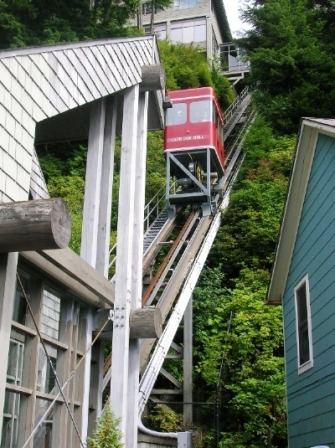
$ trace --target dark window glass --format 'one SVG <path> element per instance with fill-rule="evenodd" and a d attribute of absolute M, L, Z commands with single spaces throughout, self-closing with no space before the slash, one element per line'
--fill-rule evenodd
<path fill-rule="evenodd" d="M 298 329 L 299 351 L 299 365 L 303 365 L 310 360 L 310 347 L 308 321 L 307 300 L 306 283 L 303 283 L 296 291 L 297 317 L 298 321 L 297 324 Z"/>
<path fill-rule="evenodd" d="M 22 273 L 19 273 L 20 277 L 20 281 L 17 280 L 15 297 L 14 301 L 13 314 L 12 319 L 20 324 L 25 325 L 26 323 L 27 312 L 28 312 L 26 297 L 29 301 L 30 295 L 30 284 L 29 277 L 24 276 Z"/>

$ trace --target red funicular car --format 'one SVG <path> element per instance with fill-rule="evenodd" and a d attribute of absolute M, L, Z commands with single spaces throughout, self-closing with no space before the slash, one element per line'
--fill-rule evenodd
<path fill-rule="evenodd" d="M 210 87 L 203 87 L 169 92 L 168 96 L 172 104 L 172 108 L 167 109 L 165 129 L 164 149 L 167 163 L 167 199 L 170 204 L 193 202 L 210 203 L 214 184 L 223 176 L 225 160 L 223 142 L 223 119 L 214 90 Z M 177 188 L 171 190 L 172 179 L 176 179 Z"/>

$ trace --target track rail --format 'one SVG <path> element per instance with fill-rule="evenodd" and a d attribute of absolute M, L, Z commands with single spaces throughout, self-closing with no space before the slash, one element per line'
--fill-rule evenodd
<path fill-rule="evenodd" d="M 220 226 L 224 209 L 228 206 L 230 193 L 233 184 L 243 161 L 243 153 L 239 150 L 235 157 L 232 157 L 231 161 L 226 171 L 226 177 L 225 192 L 217 212 L 214 216 L 206 216 L 199 219 L 196 229 L 189 244 L 189 250 L 185 251 L 175 270 L 175 275 L 169 283 L 172 287 L 166 289 L 165 293 L 158 302 L 157 306 L 161 309 L 164 322 L 168 316 L 166 325 L 162 335 L 157 342 L 153 353 L 145 369 L 140 382 L 139 391 L 139 415 L 141 415 L 148 400 L 165 358 L 172 343 L 196 284 Z M 156 340 L 146 340 L 141 347 L 141 368 L 145 364 L 145 360 L 149 358 L 151 350 Z"/>

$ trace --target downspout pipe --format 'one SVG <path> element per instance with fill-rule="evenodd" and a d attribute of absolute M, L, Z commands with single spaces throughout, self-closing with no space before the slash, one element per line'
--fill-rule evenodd
<path fill-rule="evenodd" d="M 138 423 L 138 429 L 143 433 L 151 436 L 163 438 L 171 438 L 179 440 L 178 439 L 178 434 L 177 432 L 173 432 L 167 433 L 157 431 L 149 429 L 150 428 L 145 427 L 141 419 L 142 418 L 139 418 Z"/>
<path fill-rule="evenodd" d="M 177 441 L 177 448 L 192 448 L 192 436 L 191 432 L 185 431 L 187 432 L 175 432 L 165 433 L 152 430 L 144 426 L 143 422 L 142 422 L 140 417 L 139 416 L 138 425 L 138 429 L 143 433 L 151 436 L 163 438 L 176 439 Z"/>

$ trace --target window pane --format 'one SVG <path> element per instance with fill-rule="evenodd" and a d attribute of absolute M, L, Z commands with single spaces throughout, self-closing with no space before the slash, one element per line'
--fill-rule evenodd
<path fill-rule="evenodd" d="M 5 396 L 3 424 L 2 438 L 1 443 L 1 448 L 17 448 L 18 436 L 19 412 L 20 406 L 20 395 L 15 393 L 6 391 Z"/>
<path fill-rule="evenodd" d="M 184 43 L 190 43 L 194 42 L 194 29 L 193 25 L 182 28 L 184 29 L 183 30 L 183 34 L 182 41 Z"/>
<path fill-rule="evenodd" d="M 11 338 L 10 341 L 8 360 L 7 375 L 7 382 L 13 384 L 18 385 L 22 385 L 23 368 L 24 352 L 24 343 L 17 340 Z"/>
<path fill-rule="evenodd" d="M 49 414 L 45 418 L 43 422 L 39 427 L 34 437 L 33 444 L 34 448 L 52 448 L 52 433 L 53 413 L 52 409 Z M 38 399 L 36 402 L 36 415 L 40 416 L 44 415 L 50 404 L 50 402 L 46 400 Z"/>
<path fill-rule="evenodd" d="M 212 120 L 212 114 L 211 110 L 212 108 L 212 104 L 211 100 L 199 100 L 201 101 L 196 101 L 191 103 L 190 106 L 190 122 L 193 123 L 204 122 L 208 122 Z"/>
<path fill-rule="evenodd" d="M 206 25 L 204 24 L 199 24 L 195 26 L 194 31 L 194 42 L 202 42 L 206 41 Z"/>
<path fill-rule="evenodd" d="M 174 104 L 172 108 L 168 109 L 167 108 L 166 120 L 166 124 L 169 125 L 177 125 L 186 123 L 187 115 L 187 108 L 186 103 L 176 103 L 178 104 Z"/>
<path fill-rule="evenodd" d="M 41 344 L 39 354 L 38 370 L 37 391 L 55 394 L 58 392 L 58 388 L 56 388 L 56 383 L 55 376 L 53 370 L 57 368 L 57 349 L 48 344 L 45 344 L 46 348 L 52 364 L 53 368 L 52 369 L 44 350 Z"/>
<path fill-rule="evenodd" d="M 175 43 L 182 42 L 183 36 L 182 28 L 172 28 L 171 26 L 170 39 L 171 37 L 171 42 Z"/>
<path fill-rule="evenodd" d="M 184 9 L 196 7 L 202 5 L 202 0 L 174 0 L 174 8 L 177 9 Z"/>
<path fill-rule="evenodd" d="M 296 296 L 297 318 L 297 328 L 298 334 L 299 354 L 298 352 L 299 360 L 299 366 L 303 365 L 311 359 L 310 350 L 310 342 L 309 329 L 308 312 L 307 285 L 305 281 L 295 292 Z"/>
<path fill-rule="evenodd" d="M 158 39 L 162 40 L 166 40 L 167 37 L 166 24 L 160 24 L 162 25 L 157 25 L 154 27 L 154 31 L 157 36 Z"/>

